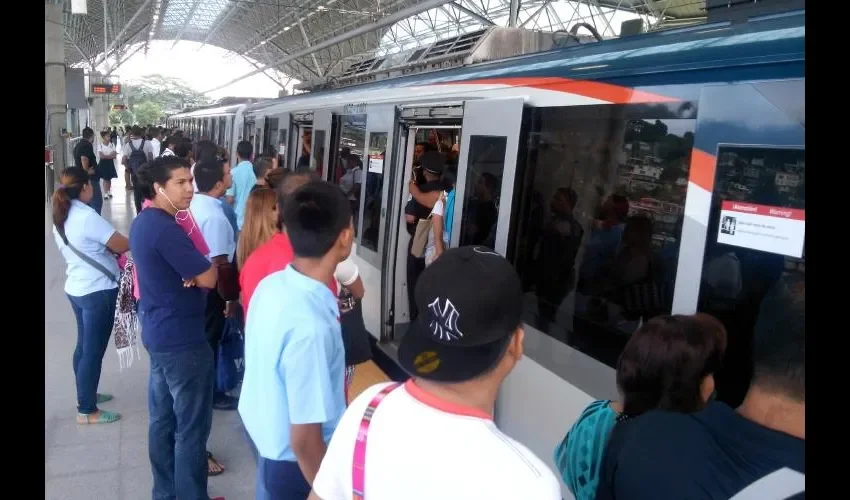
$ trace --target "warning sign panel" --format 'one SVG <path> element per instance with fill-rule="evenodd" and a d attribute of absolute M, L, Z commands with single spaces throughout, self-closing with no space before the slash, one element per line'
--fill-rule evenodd
<path fill-rule="evenodd" d="M 718 243 L 753 249 L 798 258 L 802 258 L 805 236 L 805 210 L 778 207 L 733 201 L 724 201 L 721 208 L 720 223 L 718 230 Z"/>

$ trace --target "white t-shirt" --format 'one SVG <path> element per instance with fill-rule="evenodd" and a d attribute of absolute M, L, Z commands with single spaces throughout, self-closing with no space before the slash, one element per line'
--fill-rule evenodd
<path fill-rule="evenodd" d="M 103 153 L 103 155 L 108 156 L 113 154 L 116 150 L 114 146 L 110 143 L 106 144 L 100 143 L 97 148 L 98 157 L 98 161 L 102 160 L 101 159 L 99 153 Z"/>
<path fill-rule="evenodd" d="M 155 138 L 154 138 L 150 140 L 153 157 L 154 158 L 156 158 L 160 156 L 161 144 L 159 140 Z"/>
<path fill-rule="evenodd" d="M 386 396 L 373 415 L 369 429 L 365 462 L 365 498 L 369 500 L 562 500 L 560 486 L 553 472 L 526 447 L 502 433 L 491 419 L 479 410 L 461 407 L 438 399 L 410 381 Z M 369 388 L 354 400 L 338 424 L 313 485 L 313 490 L 323 500 L 350 500 L 352 496 L 352 466 L 355 441 L 365 408 L 375 395 L 388 384 L 384 383 Z"/>
<path fill-rule="evenodd" d="M 132 151 L 130 143 L 138 150 L 141 146 L 142 140 L 141 138 L 136 138 L 128 141 L 124 145 L 122 149 L 122 156 L 129 158 Z M 149 154 L 151 159 L 157 157 L 154 153 L 153 148 L 151 141 L 145 140 L 143 150 L 145 153 Z"/>
<path fill-rule="evenodd" d="M 111 280 L 99 270 L 81 258 L 64 243 L 54 225 L 53 228 L 54 239 L 67 264 L 66 279 L 64 290 L 67 294 L 76 297 L 81 297 L 95 292 L 117 288 L 119 269 L 116 258 L 108 251 L 106 244 L 116 231 L 112 225 L 92 208 L 79 200 L 71 200 L 71 207 L 64 228 L 67 239 L 78 251 L 100 264 L 115 276 L 116 280 Z"/>
<path fill-rule="evenodd" d="M 363 170 L 358 166 L 348 170 L 340 179 L 340 186 L 344 193 L 348 193 L 352 189 L 355 184 L 362 184 Z M 348 200 L 356 200 L 357 198 L 354 193 L 348 195 Z"/>
<path fill-rule="evenodd" d="M 432 209 L 431 213 L 432 221 L 432 229 L 428 232 L 424 256 L 426 263 L 430 263 L 436 250 L 436 245 L 435 236 L 433 228 L 433 216 L 437 215 L 442 217 L 444 214 L 444 206 L 443 197 L 445 193 L 442 193 Z"/>

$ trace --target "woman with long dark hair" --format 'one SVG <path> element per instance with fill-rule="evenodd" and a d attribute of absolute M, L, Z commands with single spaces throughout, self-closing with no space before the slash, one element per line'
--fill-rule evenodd
<path fill-rule="evenodd" d="M 727 347 L 727 331 L 717 319 L 704 313 L 691 316 L 679 315 L 656 316 L 644 324 L 634 333 L 622 352 L 617 364 L 617 385 L 622 397 L 620 401 L 601 400 L 591 403 L 580 415 L 553 454 L 562 478 L 577 500 L 594 500 L 605 446 L 615 425 L 653 410 L 688 413 L 702 409 L 713 395 L 715 386 L 714 375 L 719 369 Z"/>
<path fill-rule="evenodd" d="M 95 193 L 89 181 L 89 175 L 81 168 L 71 167 L 62 172 L 59 186 L 53 194 L 52 203 L 53 234 L 60 251 L 67 264 L 65 290 L 77 321 L 77 342 L 73 357 L 73 365 L 76 382 L 78 406 L 77 423 L 82 424 L 99 424 L 116 422 L 120 418 L 120 414 L 99 409 L 97 405 L 113 399 L 110 395 L 97 393 L 103 358 L 112 332 L 120 272 L 116 257 L 129 249 L 128 239 L 115 230 L 113 226 L 88 205 Z"/>

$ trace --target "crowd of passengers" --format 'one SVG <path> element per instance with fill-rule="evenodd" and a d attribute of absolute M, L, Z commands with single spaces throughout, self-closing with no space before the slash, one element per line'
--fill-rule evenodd
<path fill-rule="evenodd" d="M 206 139 L 192 142 L 179 131 L 133 127 L 120 154 L 138 212 L 126 237 L 100 215 L 99 164 L 84 145 L 74 167 L 64 170 L 52 201 L 55 240 L 67 264 L 66 292 L 77 321 L 77 345 L 72 358 L 77 390 L 77 422 L 82 425 L 114 423 L 121 415 L 99 407 L 114 398 L 98 392 L 102 360 L 112 335 L 132 352 L 136 333 L 149 356 L 149 455 L 153 477 L 152 499 L 208 500 L 208 477 L 225 471 L 206 448 L 214 410 L 237 410 L 258 452 L 256 499 L 334 500 L 465 499 L 562 499 L 561 479 L 577 500 L 780 498 L 804 498 L 805 448 L 805 277 L 789 274 L 778 280 L 763 300 L 753 334 L 754 375 L 744 402 L 736 409 L 714 400 L 714 375 L 722 365 L 728 336 L 722 323 L 710 315 L 661 315 L 642 323 L 630 338 L 617 363 L 616 378 L 620 399 L 593 401 L 552 446 L 557 475 L 527 447 L 503 433 L 493 421 L 499 388 L 523 356 L 523 284 L 511 263 L 487 247 L 488 234 L 479 234 L 473 245 L 448 248 L 454 180 L 452 157 L 424 144 L 418 152 L 405 215 L 413 246 L 408 265 L 413 320 L 399 347 L 398 360 L 410 379 L 371 386 L 350 401 L 347 393 L 357 366 L 372 355 L 359 304 L 366 291 L 350 255 L 354 240 L 354 208 L 345 187 L 320 180 L 309 168 L 293 172 L 278 166 L 278 156 L 255 155 L 250 142 L 239 142 L 233 167 L 225 149 Z M 216 354 L 226 322 L 243 320 L 245 370 L 239 397 L 215 390 Z M 480 220 L 487 222 L 486 196 L 481 196 Z M 86 128 L 82 137 L 91 144 L 93 131 Z M 114 149 L 99 161 L 117 159 Z"/>

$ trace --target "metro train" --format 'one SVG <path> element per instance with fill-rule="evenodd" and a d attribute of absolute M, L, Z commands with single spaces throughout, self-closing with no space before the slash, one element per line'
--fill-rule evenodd
<path fill-rule="evenodd" d="M 708 312 L 720 318 L 730 332 L 727 361 L 717 379 L 717 397 L 733 405 L 740 403 L 750 378 L 749 341 L 761 296 L 784 273 L 805 273 L 805 10 L 735 21 L 712 23 L 596 42 L 260 102 L 194 111 L 168 117 L 168 124 L 215 138 L 234 152 L 237 141 L 250 140 L 260 152 L 273 145 L 285 166 L 294 168 L 300 160 L 332 183 L 338 176 L 340 149 L 346 147 L 363 159 L 365 177 L 358 200 L 355 255 L 367 292 L 363 300 L 364 320 L 379 347 L 392 358 L 409 322 L 406 269 L 409 236 L 402 222 L 416 142 L 432 140 L 438 148 L 457 149 L 457 189 L 451 245 L 484 244 L 506 256 L 515 266 L 524 285 L 525 356 L 503 385 L 494 417 L 499 426 L 552 465 L 552 450 L 579 413 L 594 399 L 617 398 L 614 366 L 627 339 L 643 321 L 654 314 Z"/>

